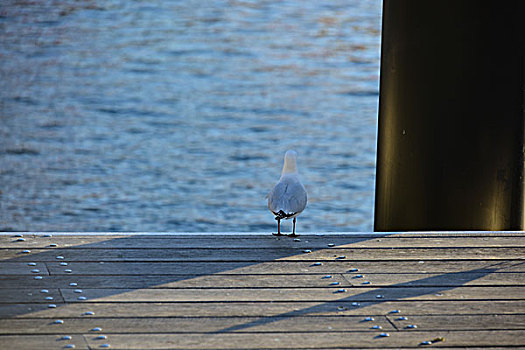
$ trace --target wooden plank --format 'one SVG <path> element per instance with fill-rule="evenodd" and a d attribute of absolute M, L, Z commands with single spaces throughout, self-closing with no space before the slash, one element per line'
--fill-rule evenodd
<path fill-rule="evenodd" d="M 379 299 L 383 301 L 408 300 L 516 300 L 525 299 L 525 287 L 507 287 L 500 286 L 496 287 L 466 287 L 444 288 L 437 287 L 389 288 L 349 288 L 340 294 L 337 287 L 315 288 L 277 288 L 201 289 L 192 288 L 182 289 L 99 289 L 83 288 L 82 295 L 97 302 L 195 302 L 240 301 L 334 301 L 346 300 L 359 301 L 374 301 Z M 78 294 L 72 289 L 59 289 L 67 302 L 77 302 Z M 7 294 L 15 292 L 2 288 L 1 292 Z M 22 301 L 25 295 L 20 295 Z"/>
<path fill-rule="evenodd" d="M 209 240 L 216 241 L 220 240 L 231 241 L 240 241 L 245 240 L 250 241 L 259 239 L 291 241 L 296 239 L 305 240 L 346 239 L 344 240 L 359 239 L 363 240 L 374 239 L 388 239 L 435 238 L 445 239 L 468 238 L 495 238 L 506 237 L 523 238 L 523 231 L 411 231 L 409 232 L 338 232 L 316 233 L 303 233 L 295 237 L 287 236 L 275 236 L 267 232 L 257 232 L 253 233 L 241 232 L 211 232 L 207 233 L 197 232 L 186 233 L 180 232 L 165 232 L 161 233 L 151 232 L 0 232 L 0 239 L 10 242 L 18 242 L 17 238 L 32 239 L 39 240 L 43 242 L 55 241 L 62 239 L 80 240 L 88 242 L 103 240 L 119 239 L 126 238 L 139 239 L 143 238 L 150 239 L 170 240 L 203 241 Z"/>
<path fill-rule="evenodd" d="M 288 288 L 313 287 L 326 287 L 335 282 L 340 283 L 339 287 L 348 287 L 352 285 L 340 274 L 334 274 L 328 279 L 325 274 L 298 274 L 292 275 L 288 274 L 248 275 L 235 275 L 218 274 L 214 275 L 129 275 L 89 276 L 83 275 L 74 277 L 79 286 L 88 286 L 92 288 L 167 288 L 265 288 L 275 287 Z M 0 277 L 0 288 L 13 288 L 14 286 L 37 287 L 44 285 L 49 288 L 60 288 L 68 285 L 71 280 L 71 275 L 49 276 L 44 282 L 33 279 L 27 276 L 8 276 Z"/>
<path fill-rule="evenodd" d="M 272 348 L 290 349 L 331 347 L 352 348 L 362 348 L 373 347 L 392 348 L 407 347 L 414 348 L 419 347 L 422 341 L 443 337 L 447 346 L 525 346 L 525 330 L 508 330 L 504 331 L 479 331 L 411 332 L 397 332 L 389 337 L 380 337 L 378 332 L 337 332 L 312 334 L 307 332 L 287 333 L 240 333 L 196 334 L 145 334 L 138 337 L 133 335 L 115 334 L 106 334 L 113 347 L 125 349 L 149 348 L 160 349 L 227 349 L 236 348 L 249 349 Z M 101 342 L 90 337 L 87 339 L 89 346 L 96 347 L 100 346 Z"/>
<path fill-rule="evenodd" d="M 181 275 L 113 275 L 111 270 L 106 270 L 107 275 L 88 275 L 74 274 L 74 280 L 80 286 L 88 286 L 92 288 L 199 288 L 263 288 L 276 287 L 289 288 L 312 287 L 324 287 L 333 282 L 340 282 L 340 287 L 361 286 L 367 286 L 365 281 L 371 282 L 368 286 L 383 287 L 402 285 L 409 287 L 420 287 L 439 286 L 443 287 L 458 286 L 525 286 L 525 273 L 504 273 L 462 272 L 454 274 L 427 274 L 423 273 L 413 274 L 379 274 L 375 273 L 363 274 L 363 278 L 355 278 L 357 274 L 348 274 L 346 279 L 339 273 L 330 274 L 331 278 L 326 278 L 327 274 L 243 274 Z M 18 286 L 26 288 L 38 288 L 44 285 L 48 288 L 61 288 L 68 285 L 71 280 L 71 275 L 63 274 L 47 276 L 44 280 L 34 280 L 31 276 L 19 275 L 0 276 L 0 289 Z"/>
<path fill-rule="evenodd" d="M 400 315 L 387 315 L 388 318 L 397 329 L 402 330 L 413 330 L 408 325 L 417 325 L 417 330 L 426 330 L 439 331 L 452 330 L 456 331 L 465 330 L 495 330 L 518 329 L 525 330 L 525 314 L 507 315 L 492 314 L 487 315 L 412 315 L 398 314 Z"/>
<path fill-rule="evenodd" d="M 416 287 L 433 286 L 496 286 L 507 286 L 511 285 L 518 286 L 525 286 L 525 273 L 511 273 L 483 272 L 483 270 L 467 271 L 458 273 L 434 274 L 427 274 L 423 273 L 413 274 L 406 274 L 402 273 L 392 274 L 378 273 L 358 274 L 354 273 L 350 274 L 344 274 L 350 284 L 354 286 L 362 286 L 365 280 L 374 286 L 385 286 L 400 285 Z M 355 278 L 358 276 L 364 276 L 361 278 Z"/>
<path fill-rule="evenodd" d="M 69 262 L 68 267 L 62 267 L 57 261 L 47 264 L 49 272 L 54 275 L 70 275 L 64 270 L 71 269 L 73 275 L 168 275 L 172 274 L 189 275 L 234 274 L 238 275 L 261 274 L 328 274 L 345 273 L 356 268 L 360 274 L 377 273 L 439 273 L 478 272 L 482 273 L 503 272 L 525 272 L 525 264 L 520 261 L 492 261 L 488 260 L 470 261 L 426 261 L 422 260 L 415 263 L 408 263 L 401 261 L 378 262 L 360 261 L 342 261 L 323 261 L 321 265 L 316 265 L 314 261 L 301 262 L 297 261 L 281 261 L 257 263 L 243 262 L 221 262 L 215 263 L 201 262 Z"/>
<path fill-rule="evenodd" d="M 59 334 L 55 335 L 24 335 L 23 337 L 18 335 L 0 335 L 0 349 L 29 349 L 48 350 L 65 349 L 65 345 L 71 344 L 75 345 L 74 349 L 89 349 L 85 335 L 73 335 L 71 340 L 65 340 L 61 339 L 64 334 Z"/>
<path fill-rule="evenodd" d="M 100 318 L 94 319 L 90 317 L 78 318 L 61 318 L 64 324 L 56 324 L 55 318 L 7 319 L 0 320 L 0 334 L 54 334 L 58 333 L 81 334 L 92 328 L 94 324 L 102 329 L 104 333 L 198 333 L 205 333 L 226 331 L 231 332 L 301 332 L 338 332 L 361 331 L 378 332 L 373 326 L 380 326 L 382 330 L 390 332 L 398 330 L 409 331 L 446 331 L 450 329 L 457 331 L 471 330 L 502 330 L 509 329 L 525 330 L 525 315 L 460 315 L 402 316 L 398 315 L 375 316 L 373 321 L 366 321 L 367 317 L 339 315 L 335 316 L 257 317 L 182 317 Z M 417 328 L 412 328 L 408 326 L 416 324 Z"/>
<path fill-rule="evenodd" d="M 49 275 L 49 272 L 45 263 L 41 262 L 33 262 L 27 263 L 29 262 L 0 262 L 0 275 Z"/>
<path fill-rule="evenodd" d="M 62 349 L 66 344 L 75 344 L 75 349 L 100 348 L 101 344 L 110 344 L 113 349 L 223 349 L 238 348 L 242 349 L 273 348 L 297 349 L 302 348 L 338 348 L 342 349 L 363 348 L 419 348 L 422 341 L 443 337 L 444 343 L 436 343 L 432 346 L 462 347 L 469 346 L 495 347 L 500 346 L 524 346 L 525 331 L 520 330 L 511 330 L 507 331 L 486 331 L 410 332 L 399 332 L 392 334 L 388 337 L 378 337 L 378 333 L 364 332 L 300 333 L 237 333 L 215 334 L 146 334 L 138 336 L 130 334 L 106 334 L 107 339 L 98 339 L 93 334 L 73 335 L 71 340 L 61 340 L 61 335 L 26 335 L 22 337 L 15 335 L 8 335 L 0 336 L 0 348 L 7 349 L 55 349 L 61 345 Z"/>
<path fill-rule="evenodd" d="M 525 248 L 497 248 L 377 248 L 363 249 L 345 249 L 335 248 L 314 250 L 310 253 L 297 248 L 286 248 L 264 249 L 255 248 L 207 249 L 174 248 L 160 249 L 139 249 L 135 248 L 125 249 L 79 248 L 34 249 L 31 254 L 21 254 L 21 249 L 0 249 L 0 260 L 21 261 L 53 261 L 58 255 L 66 257 L 70 261 L 236 261 L 259 262 L 276 260 L 329 261 L 335 261 L 344 255 L 346 260 L 361 261 L 396 260 L 408 261 L 429 260 L 469 260 L 473 259 L 482 260 L 525 260 Z"/>
<path fill-rule="evenodd" d="M 376 235 L 348 234 L 344 235 L 314 236 L 308 235 L 302 236 L 296 241 L 288 237 L 278 238 L 270 235 L 242 236 L 169 236 L 129 235 L 107 236 L 67 236 L 63 235 L 47 238 L 31 235 L 24 235 L 24 242 L 17 241 L 18 237 L 6 236 L 0 236 L 0 248 L 44 248 L 53 243 L 59 247 L 102 248 L 110 249 L 121 248 L 141 248 L 154 249 L 177 248 L 203 248 L 221 249 L 228 248 L 268 248 L 289 247 L 317 249 L 327 248 L 329 243 L 341 248 L 384 248 L 397 247 L 420 248 L 449 247 L 453 248 L 464 247 L 525 247 L 525 241 L 522 235 L 506 236 L 485 235 L 477 236 L 468 235 L 460 236 L 456 235 L 424 236 Z"/>
<path fill-rule="evenodd" d="M 373 322 L 366 322 L 362 316 L 330 316 L 308 317 L 300 316 L 291 318 L 287 317 L 273 317 L 269 318 L 253 317 L 209 317 L 205 318 L 183 317 L 148 318 L 100 318 L 95 320 L 91 318 L 63 318 L 64 323 L 59 325 L 54 323 L 55 319 L 51 318 L 16 319 L 0 320 L 0 334 L 53 334 L 67 331 L 68 334 L 79 334 L 84 333 L 95 325 L 101 328 L 104 333 L 139 333 L 143 334 L 152 333 L 209 333 L 226 331 L 231 332 L 283 332 L 298 332 L 307 330 L 309 332 L 335 332 L 362 331 L 377 332 L 371 326 L 378 325 L 385 331 L 394 331 L 395 329 L 385 316 L 376 317 Z"/>
<path fill-rule="evenodd" d="M 392 310 L 400 310 L 401 315 L 469 315 L 498 314 L 522 314 L 525 309 L 525 300 L 482 300 L 478 301 L 462 300 L 400 301 L 382 301 L 360 302 L 355 306 L 353 301 L 338 300 L 325 302 L 293 302 L 287 301 L 257 302 L 237 302 L 233 301 L 208 303 L 204 302 L 171 302 L 123 303 L 102 302 L 57 304 L 58 308 L 48 308 L 46 304 L 29 303 L 25 304 L 0 304 L 0 318 L 64 318 L 87 317 L 83 314 L 87 311 L 93 311 L 94 315 L 89 318 L 126 317 L 217 317 L 225 316 L 238 317 L 311 316 L 324 316 L 343 315 L 366 316 L 388 315 Z"/>
<path fill-rule="evenodd" d="M 43 289 L 27 289 L 15 288 L 13 289 L 0 289 L 0 303 L 5 303 L 9 304 L 14 303 L 37 303 L 54 304 L 64 302 L 64 300 L 59 290 L 57 289 L 41 288 Z M 46 291 L 48 292 L 41 292 Z"/>

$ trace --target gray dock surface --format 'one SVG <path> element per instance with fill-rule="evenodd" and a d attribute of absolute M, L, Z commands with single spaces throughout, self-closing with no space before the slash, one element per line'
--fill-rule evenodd
<path fill-rule="evenodd" d="M 303 235 L 297 239 L 267 235 L 229 234 L 189 235 L 173 234 L 116 234 L 104 235 L 9 233 L 0 235 L 0 349 L 60 349 L 72 344 L 78 349 L 110 348 L 115 349 L 310 349 L 464 347 L 525 348 L 525 241 L 521 232 L 452 233 L 349 234 Z"/>

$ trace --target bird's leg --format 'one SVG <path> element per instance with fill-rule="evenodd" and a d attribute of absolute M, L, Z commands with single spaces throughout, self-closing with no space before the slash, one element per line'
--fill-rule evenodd
<path fill-rule="evenodd" d="M 293 237 L 298 236 L 295 232 L 296 221 L 296 217 L 294 217 L 293 220 L 293 231 L 291 235 L 289 235 Z"/>
<path fill-rule="evenodd" d="M 277 222 L 278 231 L 277 233 L 273 233 L 273 235 L 279 236 L 283 235 L 280 232 L 280 219 L 276 218 Z"/>

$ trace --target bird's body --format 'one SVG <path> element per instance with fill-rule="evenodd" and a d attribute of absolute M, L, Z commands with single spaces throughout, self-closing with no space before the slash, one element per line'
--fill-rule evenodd
<path fill-rule="evenodd" d="M 307 202 L 307 193 L 298 176 L 296 162 L 297 155 L 295 151 L 290 150 L 285 153 L 283 170 L 279 181 L 270 192 L 268 196 L 268 209 L 274 214 L 278 224 L 278 230 L 277 235 L 281 235 L 280 230 L 280 220 L 293 218 L 293 230 L 292 235 L 295 235 L 295 231 L 296 217 L 305 209 Z"/>

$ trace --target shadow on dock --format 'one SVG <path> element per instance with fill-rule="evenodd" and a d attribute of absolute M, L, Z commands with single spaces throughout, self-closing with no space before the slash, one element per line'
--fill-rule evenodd
<path fill-rule="evenodd" d="M 431 294 L 442 294 L 448 290 L 453 289 L 466 283 L 483 277 L 497 271 L 497 268 L 482 268 L 468 271 L 448 273 L 408 282 L 391 285 L 387 288 L 383 287 L 337 300 L 337 303 L 359 303 L 350 307 L 356 309 L 360 308 L 362 303 L 368 306 L 385 302 L 399 301 Z M 326 303 L 322 303 L 316 306 L 268 317 L 263 317 L 255 321 L 223 329 L 214 333 L 225 333 L 237 331 L 252 327 L 264 325 L 284 318 L 288 318 L 300 316 L 305 316 L 321 312 L 326 310 Z M 413 288 L 405 288 L 411 287 L 415 284 L 429 285 L 433 287 Z M 402 292 L 396 291 L 395 288 L 404 288 Z M 394 298 L 388 296 L 392 294 L 396 294 Z M 442 285 L 445 280 L 448 286 Z M 334 302 L 329 303 L 334 304 Z"/>
<path fill-rule="evenodd" d="M 230 271 L 263 263 L 286 261 L 286 257 L 297 256 L 301 249 L 292 245 L 292 240 L 288 238 L 277 240 L 271 236 L 252 236 L 262 240 L 268 239 L 258 258 L 251 259 L 239 248 L 237 253 L 232 249 L 222 249 L 229 255 L 228 259 L 215 259 L 213 253 L 223 248 L 201 248 L 200 253 L 209 250 L 210 256 L 201 256 L 197 259 L 192 260 L 191 256 L 195 249 L 183 244 L 163 247 L 152 245 L 149 249 L 140 247 L 142 254 L 154 250 L 157 257 L 165 256 L 165 259 L 139 255 L 125 257 L 139 247 L 136 241 L 156 239 L 147 235 L 134 235 L 102 241 L 114 251 L 119 251 L 123 260 L 113 258 L 104 259 L 103 255 L 90 254 L 96 250 L 107 249 L 99 242 L 68 247 L 48 248 L 43 252 L 24 254 L 20 252 L 16 257 L 4 260 L 1 262 L 22 263 L 37 261 L 44 263 L 51 273 L 42 280 L 34 280 L 32 275 L 4 275 L 0 277 L 0 288 L 7 289 L 14 280 L 18 279 L 16 286 L 31 289 L 50 288 L 45 279 L 59 280 L 65 283 L 51 288 L 59 289 L 60 298 L 52 302 L 59 308 L 70 304 L 95 302 L 100 298 L 158 286 L 184 280 L 221 273 L 226 274 Z M 336 305 L 335 303 L 355 302 L 371 304 L 389 301 L 404 300 L 423 295 L 441 293 L 498 271 L 498 262 L 493 265 L 468 271 L 445 273 L 421 279 L 379 288 L 374 286 L 369 286 L 374 290 L 346 297 L 341 292 L 341 299 L 320 303 L 316 306 L 281 314 L 261 318 L 255 321 L 214 332 L 219 333 L 231 332 L 266 324 L 278 319 L 302 316 L 326 310 L 326 305 Z M 71 256 L 75 250 L 83 250 L 87 256 L 66 261 L 76 264 L 107 262 L 150 262 L 153 269 L 156 264 L 174 263 L 174 271 L 167 274 L 143 273 L 135 284 L 109 289 L 112 287 L 86 285 L 78 286 L 86 289 L 99 288 L 97 296 L 84 302 L 67 300 L 60 290 L 73 289 L 77 287 L 69 287 L 66 281 L 80 280 L 90 274 L 57 274 L 52 272 L 48 265 L 57 262 L 56 257 L 60 255 Z M 13 295 L 15 301 L 3 300 L 0 305 L 0 316 L 9 318 L 46 310 L 49 303 L 44 301 L 16 302 L 17 296 Z M 371 236 L 362 236 L 349 234 L 348 237 L 337 237 L 337 246 L 353 244 L 371 239 Z M 119 277 L 119 272 L 108 270 L 101 274 L 93 271 L 92 276 Z M 390 235 L 386 233 L 374 235 L 373 240 Z M 296 262 L 311 262 L 311 259 L 292 259 Z M 114 293 L 117 288 L 125 288 L 124 292 Z M 24 249 L 18 246 L 2 250 Z M 31 307 L 20 307 L 20 304 L 27 304 Z M 319 251 L 327 248 L 318 248 L 311 251 Z M 349 287 L 355 290 L 363 287 Z M 134 275 L 131 271 L 124 275 Z M 41 247 L 34 247 L 30 249 L 41 249 Z M 350 258 L 345 262 L 353 262 Z M 248 249 L 259 248 L 255 246 Z"/>

